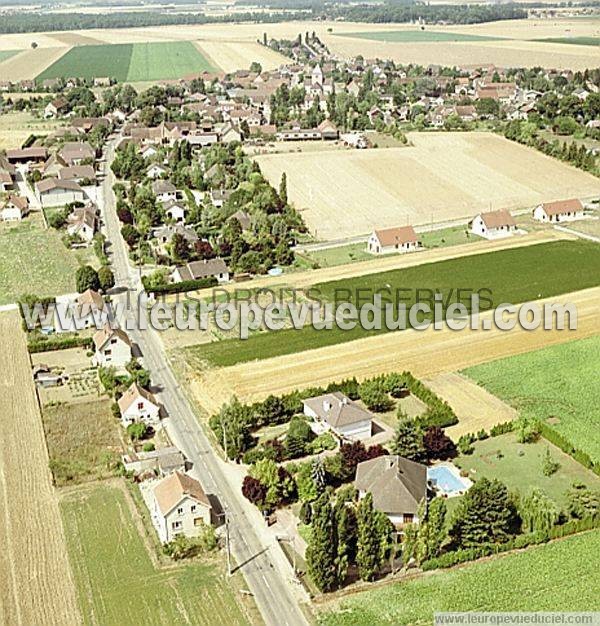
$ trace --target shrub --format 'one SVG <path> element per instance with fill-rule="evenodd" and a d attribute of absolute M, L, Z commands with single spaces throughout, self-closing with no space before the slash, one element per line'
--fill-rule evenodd
<path fill-rule="evenodd" d="M 456 457 L 456 447 L 452 440 L 448 437 L 440 427 L 429 427 L 423 436 L 423 443 L 426 455 L 428 459 L 432 460 L 436 459 L 445 460 Z"/>
<path fill-rule="evenodd" d="M 89 289 L 96 291 L 100 288 L 100 282 L 98 274 L 94 268 L 88 265 L 79 268 L 76 272 L 76 287 L 78 292 L 82 293 Z"/>
<path fill-rule="evenodd" d="M 76 347 L 89 348 L 92 344 L 92 339 L 88 337 L 81 337 L 77 336 L 73 337 L 60 337 L 56 336 L 51 338 L 43 338 L 31 340 L 28 343 L 28 350 L 30 354 L 49 351 L 56 351 Z"/>
<path fill-rule="evenodd" d="M 330 432 L 326 432 L 319 435 L 309 444 L 310 452 L 312 454 L 318 454 L 325 450 L 333 450 L 337 446 L 337 442 L 334 436 Z"/>
<path fill-rule="evenodd" d="M 471 435 L 464 435 L 459 438 L 458 443 L 458 450 L 461 454 L 466 455 L 472 454 L 474 450 L 472 439 Z"/>
<path fill-rule="evenodd" d="M 214 278 L 207 278 L 196 280 L 182 281 L 177 283 L 173 283 L 161 285 L 153 285 L 147 281 L 145 281 L 143 276 L 142 282 L 146 291 L 155 295 L 173 293 L 180 293 L 198 290 L 216 286 L 219 282 Z"/>
<path fill-rule="evenodd" d="M 378 412 L 383 412 L 387 411 L 393 407 L 393 403 L 386 390 L 383 379 L 377 377 L 376 379 L 368 380 L 362 383 L 359 388 L 359 392 L 360 398 L 369 409 Z"/>
<path fill-rule="evenodd" d="M 143 445 L 142 450 L 145 452 L 151 452 L 155 450 L 155 444 L 152 442 L 148 442 Z"/>
<path fill-rule="evenodd" d="M 549 447 L 546 447 L 546 449 L 542 459 L 542 472 L 544 476 L 550 476 L 554 474 L 559 468 L 561 464 L 555 461 L 551 455 Z"/>
<path fill-rule="evenodd" d="M 311 429 L 307 421 L 303 418 L 295 415 L 290 422 L 286 437 L 286 441 L 285 445 L 288 458 L 296 458 L 305 455 L 309 442 L 314 438 L 314 434 Z"/>
<path fill-rule="evenodd" d="M 103 266 L 99 269 L 97 274 L 100 288 L 105 291 L 114 287 L 115 281 L 113 273 L 108 266 Z"/>
<path fill-rule="evenodd" d="M 143 439 L 147 436 L 148 432 L 148 427 L 142 422 L 131 423 L 127 428 L 127 433 L 132 441 L 138 441 Z"/>

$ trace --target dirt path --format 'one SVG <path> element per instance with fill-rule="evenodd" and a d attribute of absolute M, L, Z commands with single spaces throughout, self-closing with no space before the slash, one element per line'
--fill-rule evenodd
<path fill-rule="evenodd" d="M 455 442 L 462 434 L 475 433 L 483 429 L 487 431 L 494 425 L 517 419 L 517 411 L 469 379 L 455 372 L 441 374 L 424 381 L 435 393 L 450 404 L 459 419 L 459 423 L 445 430 Z"/>
<path fill-rule="evenodd" d="M 406 330 L 275 358 L 207 371 L 187 376 L 198 402 L 209 412 L 213 412 L 233 394 L 246 401 L 262 399 L 269 394 L 279 395 L 294 390 L 355 376 L 360 379 L 391 371 L 409 370 L 419 377 L 431 377 L 511 355 L 523 353 L 554 344 L 590 336 L 600 331 L 600 288 L 594 288 L 538 302 L 571 302 L 578 307 L 578 329 L 573 331 L 527 331 L 517 328 L 511 331 L 475 331 L 467 330 L 456 332 L 446 329 L 435 331 L 431 328 L 424 331 Z M 480 319 L 490 316 L 484 313 Z"/>
<path fill-rule="evenodd" d="M 35 624 L 70 626 L 81 622 L 56 494 L 52 485 L 42 424 L 34 388 L 24 334 L 20 327 L 20 315 L 16 312 L 0 313 L 0 335 L 3 339 L 3 349 L 0 353 L 0 623 L 28 626 Z"/>

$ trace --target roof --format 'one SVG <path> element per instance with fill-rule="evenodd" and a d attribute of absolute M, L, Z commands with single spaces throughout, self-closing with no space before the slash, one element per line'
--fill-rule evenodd
<path fill-rule="evenodd" d="M 338 427 L 357 423 L 372 419 L 373 415 L 369 412 L 340 392 L 336 392 L 310 398 L 303 401 L 319 418 L 327 422 L 333 427 Z"/>
<path fill-rule="evenodd" d="M 66 160 L 74 158 L 92 158 L 96 155 L 93 149 L 87 142 L 66 142 L 59 152 L 59 155 Z"/>
<path fill-rule="evenodd" d="M 229 271 L 224 260 L 220 258 L 215 258 L 191 262 L 184 266 L 180 266 L 176 268 L 178 270 L 182 280 L 196 280 L 221 274 L 226 273 Z"/>
<path fill-rule="evenodd" d="M 158 407 L 158 404 L 153 394 L 138 385 L 134 381 L 127 390 L 119 399 L 117 403 L 122 414 L 129 409 L 134 402 L 140 397 L 141 397 Z"/>
<path fill-rule="evenodd" d="M 427 487 L 427 471 L 426 466 L 396 455 L 387 455 L 359 463 L 356 469 L 355 487 L 361 491 L 370 492 L 373 497 L 373 504 L 376 509 L 389 514 L 417 513 L 420 502 L 426 497 Z"/>
<path fill-rule="evenodd" d="M 170 182 L 165 180 L 155 180 L 152 184 L 151 188 L 152 188 L 153 193 L 157 194 L 164 193 L 171 193 L 176 191 L 176 187 Z"/>
<path fill-rule="evenodd" d="M 22 211 L 27 211 L 29 203 L 27 198 L 20 196 L 12 195 L 9 196 L 8 203 L 13 205 Z"/>
<path fill-rule="evenodd" d="M 492 229 L 498 228 L 504 226 L 516 226 L 515 220 L 507 210 L 497 210 L 495 211 L 485 212 L 480 214 L 482 220 L 487 228 Z"/>
<path fill-rule="evenodd" d="M 380 243 L 383 247 L 392 246 L 398 244 L 402 244 L 412 242 L 417 242 L 418 240 L 417 236 L 412 226 L 405 226 L 403 227 L 390 228 L 381 230 L 374 230 L 375 234 Z"/>
<path fill-rule="evenodd" d="M 569 199 L 569 200 L 550 202 L 552 203 L 543 203 L 542 208 L 548 216 L 553 215 L 557 215 L 572 212 L 578 212 L 583 211 L 583 205 L 579 199 Z"/>
<path fill-rule="evenodd" d="M 44 193 L 56 189 L 64 189 L 74 191 L 79 191 L 83 193 L 83 191 L 79 185 L 79 184 L 74 181 L 68 180 L 60 180 L 53 178 L 49 178 L 43 180 L 36 183 L 36 187 L 39 193 Z"/>
<path fill-rule="evenodd" d="M 88 179 L 95 179 L 95 173 L 94 168 L 90 165 L 82 165 L 78 166 L 64 167 L 59 170 L 58 175 L 61 180 L 72 180 L 77 178 Z"/>
<path fill-rule="evenodd" d="M 45 159 L 47 155 L 47 151 L 45 148 L 35 147 L 30 147 L 28 148 L 7 150 L 6 155 L 8 159 L 37 158 L 41 158 Z"/>
<path fill-rule="evenodd" d="M 210 502 L 199 482 L 186 474 L 177 471 L 159 482 L 153 490 L 154 497 L 163 516 L 165 516 L 186 497 L 190 497 L 206 507 L 211 508 Z"/>
<path fill-rule="evenodd" d="M 166 238 L 170 240 L 175 234 L 179 234 L 188 241 L 193 242 L 200 240 L 197 234 L 193 229 L 184 227 L 184 226 L 177 224 L 168 224 L 170 225 L 165 225 L 158 228 L 153 233 L 156 238 Z"/>
<path fill-rule="evenodd" d="M 97 292 L 91 289 L 88 289 L 78 296 L 77 301 L 80 310 L 87 308 L 88 311 L 94 308 L 102 311 L 105 307 L 105 302 L 101 295 Z"/>
<path fill-rule="evenodd" d="M 132 345 L 128 336 L 122 329 L 112 329 L 108 323 L 102 329 L 96 332 L 93 336 L 93 341 L 95 346 L 98 350 L 102 349 L 111 338 L 116 337 L 131 347 Z"/>

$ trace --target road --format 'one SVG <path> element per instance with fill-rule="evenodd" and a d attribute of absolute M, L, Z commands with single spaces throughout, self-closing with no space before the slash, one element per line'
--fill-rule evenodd
<path fill-rule="evenodd" d="M 193 464 L 192 473 L 200 480 L 207 492 L 218 497 L 230 520 L 230 542 L 232 554 L 242 573 L 266 624 L 270 626 L 303 626 L 309 624 L 299 605 L 306 596 L 298 583 L 293 580 L 293 572 L 274 536 L 267 528 L 258 510 L 243 497 L 240 490 L 240 467 L 220 459 L 203 431 L 190 404 L 172 371 L 160 337 L 155 331 L 128 328 L 127 332 L 140 349 L 145 367 L 150 371 L 153 383 L 159 390 L 156 395 L 166 410 L 165 428 L 173 441 Z M 114 141 L 107 146 L 106 176 L 102 184 L 100 202 L 103 212 L 107 239 L 110 243 L 109 251 L 117 286 L 128 290 L 116 298 L 136 297 L 142 290 L 139 274 L 129 263 L 126 245 L 121 236 L 112 187 L 115 181 L 109 165 L 114 157 Z M 135 322 L 132 311 L 127 319 L 128 323 Z"/>

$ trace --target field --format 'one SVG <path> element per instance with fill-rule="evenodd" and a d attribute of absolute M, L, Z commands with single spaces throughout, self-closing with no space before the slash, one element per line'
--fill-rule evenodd
<path fill-rule="evenodd" d="M 384 42 L 460 42 L 497 40 L 497 38 L 492 36 L 479 35 L 466 33 L 457 33 L 438 31 L 407 30 L 395 31 L 383 31 L 344 33 L 342 36 Z"/>
<path fill-rule="evenodd" d="M 41 419 L 31 375 L 30 364 L 20 318 L 17 312 L 0 313 L 0 335 L 3 339 L 0 355 L 0 484 L 0 603 L 0 623 L 17 625 L 40 624 L 62 626 L 72 626 L 81 623 L 72 575 L 67 557 L 66 546 L 57 499 L 52 485 Z"/>
<path fill-rule="evenodd" d="M 538 41 L 554 43 L 577 45 L 596 46 L 600 45 L 600 37 L 566 37 L 564 38 L 552 38 L 537 40 Z"/>
<path fill-rule="evenodd" d="M 119 626 L 232 625 L 249 624 L 248 619 L 236 601 L 230 582 L 226 578 L 218 561 L 167 567 L 158 565 L 148 551 L 153 550 L 144 534 L 144 528 L 136 520 L 129 495 L 117 486 L 101 484 L 71 492 L 61 500 L 61 510 L 67 534 L 68 553 L 72 563 L 85 625 Z"/>
<path fill-rule="evenodd" d="M 314 236 L 323 241 L 367 234 L 374 228 L 392 227 L 407 224 L 418 225 L 473 218 L 479 211 L 499 208 L 514 209 L 533 206 L 540 202 L 576 197 L 584 198 L 600 193 L 600 180 L 590 175 L 526 147 L 489 133 L 411 133 L 409 137 L 415 147 L 311 153 L 261 155 L 255 158 L 271 183 L 277 186 L 284 171 L 287 175 L 289 197 L 301 213 Z"/>
<path fill-rule="evenodd" d="M 0 50 L 0 63 L 10 58 L 19 52 L 18 50 Z"/>
<path fill-rule="evenodd" d="M 50 134 L 58 125 L 56 121 L 37 118 L 27 112 L 9 112 L 0 116 L 0 150 L 5 149 L 19 148 L 23 143 L 31 134 L 42 135 Z M 15 95 L 11 93 L 11 99 Z"/>
<path fill-rule="evenodd" d="M 72 48 L 63 56 L 39 75 L 38 80 L 59 77 L 80 77 L 89 79 L 95 77 L 110 77 L 122 81 L 144 81 L 164 79 L 180 78 L 186 75 L 214 68 L 191 42 L 164 42 L 106 45 L 95 45 L 79 46 Z"/>
<path fill-rule="evenodd" d="M 576 447 L 588 453 L 593 460 L 600 461 L 600 408 L 598 404 L 599 388 L 598 372 L 600 365 L 600 334 L 589 339 L 546 348 L 538 351 L 492 362 L 465 370 L 465 374 L 487 389 L 513 406 L 523 415 L 540 419 L 553 418 L 552 426 Z"/>
<path fill-rule="evenodd" d="M 43 408 L 42 416 L 50 460 L 50 467 L 57 487 L 89 480 L 100 479 L 113 475 L 112 467 L 120 460 L 122 444 L 117 421 L 111 413 L 109 400 L 104 399 L 93 402 L 47 406 Z"/>
<path fill-rule="evenodd" d="M 442 293 L 445 301 L 457 301 L 458 289 L 476 291 L 482 288 L 489 288 L 494 307 L 506 302 L 517 303 L 558 295 L 568 290 L 578 290 L 598 286 L 600 279 L 600 247 L 588 241 L 563 241 L 459 258 L 354 278 L 312 285 L 313 294 L 319 293 L 320 298 L 333 302 L 356 301 L 353 295 L 359 293 L 363 304 L 385 287 L 393 294 L 402 289 L 403 302 L 409 307 L 416 301 L 416 290 L 422 290 L 421 300 L 425 301 L 435 291 Z M 302 329 L 287 329 L 256 334 L 247 339 L 230 339 L 186 350 L 187 357 L 196 357 L 217 366 L 228 366 L 256 359 L 263 359 L 347 342 L 387 332 L 385 327 L 380 330 L 365 330 L 358 324 L 354 329 L 345 331 L 337 327 L 322 332 L 309 326 Z M 586 265 L 588 272 L 577 271 Z M 465 303 L 470 294 L 465 291 Z"/>
<path fill-rule="evenodd" d="M 600 599 L 593 585 L 581 585 L 581 580 L 595 580 L 600 563 L 600 531 L 594 531 L 521 552 L 502 556 L 486 561 L 443 572 L 436 572 L 429 576 L 403 583 L 397 583 L 355 595 L 337 602 L 332 612 L 321 615 L 322 623 L 328 626 L 420 625 L 431 624 L 434 611 L 596 611 L 600 609 Z"/>
<path fill-rule="evenodd" d="M 223 41 L 212 41 L 202 40 L 195 44 L 202 53 L 225 72 L 232 72 L 239 69 L 248 69 L 253 61 L 259 62 L 264 71 L 272 70 L 288 62 L 287 58 L 272 50 L 255 42 Z"/>
<path fill-rule="evenodd" d="M 52 229 L 44 230 L 41 223 L 41 215 L 35 213 L 17 226 L 0 225 L 0 305 L 13 302 L 24 293 L 31 293 L 41 296 L 71 293 L 75 290 L 75 273 L 80 264 L 87 263 L 97 264 L 91 250 L 70 251 L 65 247 L 58 232 Z"/>
<path fill-rule="evenodd" d="M 510 490 L 516 491 L 525 496 L 532 488 L 540 488 L 563 509 L 567 504 L 566 493 L 575 481 L 586 485 L 591 489 L 600 491 L 600 478 L 559 449 L 543 439 L 531 444 L 519 444 L 513 432 L 481 441 L 475 442 L 472 455 L 461 456 L 453 461 L 456 466 L 469 472 L 473 478 L 486 477 L 490 479 L 497 478 L 507 485 Z M 558 470 L 550 476 L 544 476 L 542 469 L 542 459 L 548 448 L 553 460 L 560 464 Z"/>
<path fill-rule="evenodd" d="M 4 62 L 0 64 L 0 75 L 3 80 L 8 80 L 15 81 L 25 79 L 34 79 L 61 58 L 70 48 L 63 46 L 61 47 L 28 49 L 21 51 Z"/>

